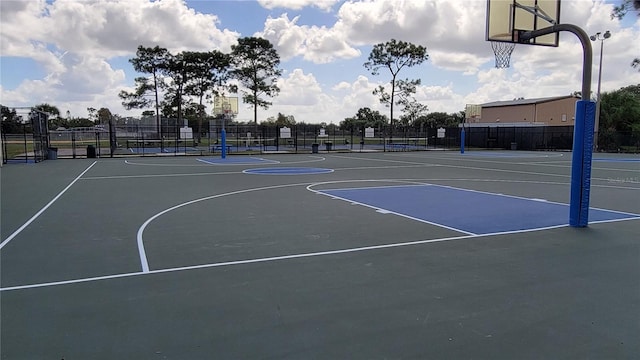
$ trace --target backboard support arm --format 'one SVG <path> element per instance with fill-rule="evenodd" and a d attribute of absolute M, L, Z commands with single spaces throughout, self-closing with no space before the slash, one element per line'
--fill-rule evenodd
<path fill-rule="evenodd" d="M 546 28 L 530 31 L 519 31 L 518 37 L 520 43 L 526 43 L 537 37 L 563 31 L 567 31 L 576 35 L 579 39 L 583 48 L 583 66 L 582 89 L 581 95 L 583 100 L 587 100 L 590 98 L 591 88 L 592 66 L 592 49 L 589 37 L 585 31 L 576 25 L 570 24 L 557 24 Z"/>
<path fill-rule="evenodd" d="M 522 5 L 517 2 L 515 2 L 514 7 L 522 9 L 534 15 L 535 16 L 539 17 L 552 24 L 556 25 L 556 21 L 542 10 L 538 5 L 533 6 L 533 7 Z"/>

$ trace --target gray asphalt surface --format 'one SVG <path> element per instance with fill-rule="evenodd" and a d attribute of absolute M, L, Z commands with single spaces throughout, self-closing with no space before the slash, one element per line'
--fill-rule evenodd
<path fill-rule="evenodd" d="M 209 165 L 192 158 L 147 158 L 49 161 L 37 164 L 2 167 L 2 248 L 0 252 L 0 358 L 5 359 L 202 359 L 209 358 L 516 359 L 633 359 L 640 351 L 640 220 L 635 220 L 491 236 L 473 236 L 320 195 L 306 189 L 391 185 L 400 183 L 423 182 L 566 203 L 569 197 L 570 153 L 493 152 L 489 153 L 420 152 L 375 154 L 263 155 L 276 163 Z M 638 156 L 600 155 L 593 165 L 591 207 L 640 214 L 640 164 Z M 333 173 L 308 175 L 257 175 L 241 173 L 245 169 L 263 167 L 317 167 L 334 169 Z M 78 180 L 26 226 L 20 228 L 74 180 Z M 149 272 L 143 267 L 139 244 L 143 243 Z"/>

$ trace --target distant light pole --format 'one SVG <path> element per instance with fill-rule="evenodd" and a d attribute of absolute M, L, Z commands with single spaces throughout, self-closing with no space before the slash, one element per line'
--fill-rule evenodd
<path fill-rule="evenodd" d="M 590 36 L 591 41 L 595 41 L 600 40 L 601 43 L 600 46 L 599 73 L 598 78 L 597 93 L 596 112 L 594 130 L 594 149 L 598 150 L 598 138 L 600 117 L 601 99 L 601 81 L 602 69 L 603 47 L 603 42 L 611 36 L 609 29 L 603 34 L 600 32 L 598 32 L 594 35 Z"/>

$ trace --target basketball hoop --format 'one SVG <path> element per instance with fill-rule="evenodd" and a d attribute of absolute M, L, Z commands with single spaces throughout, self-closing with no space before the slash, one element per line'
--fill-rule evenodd
<path fill-rule="evenodd" d="M 513 42 L 491 41 L 491 45 L 495 55 L 495 67 L 500 69 L 501 68 L 510 68 L 510 58 L 516 44 L 517 43 Z"/>
<path fill-rule="evenodd" d="M 213 111 L 215 115 L 224 115 L 232 117 L 238 114 L 238 97 L 232 97 L 216 96 L 214 100 L 214 107 Z"/>

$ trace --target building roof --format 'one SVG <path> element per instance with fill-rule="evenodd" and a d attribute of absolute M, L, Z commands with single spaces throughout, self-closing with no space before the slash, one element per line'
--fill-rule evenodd
<path fill-rule="evenodd" d="M 541 98 L 523 99 L 519 99 L 508 101 L 500 101 L 492 102 L 481 104 L 482 108 L 497 107 L 511 106 L 524 105 L 538 104 L 553 101 L 566 99 L 571 98 L 577 98 L 573 95 L 568 95 L 566 96 L 547 97 Z"/>

